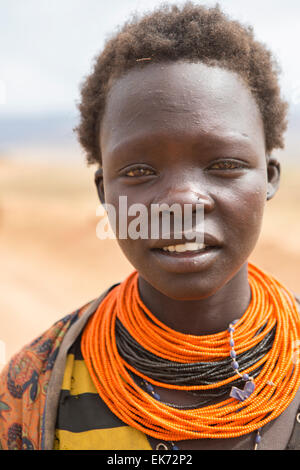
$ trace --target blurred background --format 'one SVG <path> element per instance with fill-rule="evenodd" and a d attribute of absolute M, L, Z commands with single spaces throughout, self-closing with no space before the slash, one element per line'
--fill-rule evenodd
<path fill-rule="evenodd" d="M 7 360 L 24 345 L 50 326 L 57 320 L 98 296 L 108 286 L 123 279 L 132 269 L 114 240 L 99 241 L 96 236 L 98 202 L 93 182 L 94 167 L 86 167 L 84 154 L 77 142 L 73 129 L 78 121 L 79 84 L 90 71 L 93 58 L 99 53 L 109 35 L 133 13 L 149 11 L 161 2 L 154 0 L 19 0 L 0 0 L 0 299 L 0 364 L 4 356 Z M 296 0 L 218 0 L 221 7 L 234 18 L 253 26 L 257 37 L 272 49 L 282 68 L 281 83 L 284 96 L 290 103 L 289 125 L 285 150 L 276 152 L 283 164 L 281 188 L 275 199 L 268 203 L 261 237 L 251 259 L 288 285 L 295 292 L 300 293 L 300 213 L 300 165 L 298 155 L 300 120 L 300 62 L 298 56 L 298 47 L 300 43 L 300 2 Z M 216 4 L 208 0 L 193 2 L 208 5 Z"/>

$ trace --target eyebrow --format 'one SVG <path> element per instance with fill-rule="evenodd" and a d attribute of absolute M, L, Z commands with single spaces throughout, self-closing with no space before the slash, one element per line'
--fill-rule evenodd
<path fill-rule="evenodd" d="M 166 138 L 170 140 L 170 134 L 162 132 L 146 133 L 143 135 L 134 135 L 130 137 L 127 136 L 119 142 L 111 149 L 109 149 L 109 154 L 116 154 L 123 151 L 124 148 L 136 148 L 137 152 L 141 148 L 154 148 L 159 145 L 161 145 Z M 248 134 L 236 132 L 222 135 L 214 132 L 209 133 L 202 133 L 197 136 L 196 134 L 190 139 L 190 143 L 195 147 L 204 142 L 209 145 L 209 141 L 211 141 L 211 147 L 216 143 L 226 145 L 235 144 L 244 145 L 242 144 L 251 145 L 251 140 Z"/>

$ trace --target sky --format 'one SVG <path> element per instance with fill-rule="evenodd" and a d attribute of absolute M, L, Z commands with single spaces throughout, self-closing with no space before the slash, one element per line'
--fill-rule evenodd
<path fill-rule="evenodd" d="M 162 2 L 155 0 L 0 0 L 0 116 L 19 115 L 27 116 L 41 113 L 62 112 L 75 112 L 79 96 L 79 87 L 81 82 L 91 69 L 93 59 L 102 49 L 106 39 L 135 12 L 140 13 L 151 10 Z M 233 18 L 253 26 L 257 38 L 265 42 L 274 53 L 282 68 L 281 84 L 284 96 L 293 105 L 300 105 L 300 62 L 298 52 L 300 41 L 300 0 L 219 0 L 220 7 Z M 216 1 L 204 0 L 194 0 L 196 4 L 215 5 Z M 174 1 L 165 1 L 165 3 L 174 3 Z M 177 4 L 184 3 L 179 0 Z"/>

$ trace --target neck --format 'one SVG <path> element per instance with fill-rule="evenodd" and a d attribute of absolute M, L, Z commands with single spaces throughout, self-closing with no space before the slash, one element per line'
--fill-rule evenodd
<path fill-rule="evenodd" d="M 160 292 L 154 288 L 144 279 L 139 276 L 138 286 L 142 301 L 157 319 L 169 327 L 184 334 L 203 335 L 218 333 L 227 329 L 230 322 L 241 317 L 245 312 L 251 300 L 251 291 L 248 279 L 248 273 L 247 264 L 246 262 L 231 280 L 213 294 L 207 297 L 196 300 L 178 300 L 170 298 Z"/>

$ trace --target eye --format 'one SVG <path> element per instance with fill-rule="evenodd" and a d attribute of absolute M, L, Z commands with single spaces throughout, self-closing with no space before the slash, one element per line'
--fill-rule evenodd
<path fill-rule="evenodd" d="M 142 167 L 138 166 L 140 167 L 135 167 L 130 169 L 124 170 L 123 170 L 122 174 L 123 176 L 132 177 L 138 177 L 149 176 L 154 175 L 154 171 L 152 169 L 144 167 Z"/>
<path fill-rule="evenodd" d="M 245 169 L 249 166 L 247 164 L 241 161 L 237 160 L 233 160 L 225 159 L 227 160 L 222 160 L 214 162 L 212 165 L 210 165 L 209 169 L 218 170 L 230 170 L 241 169 Z"/>

